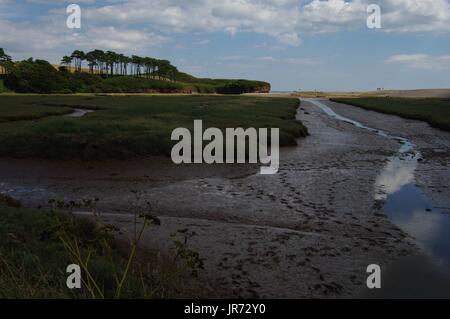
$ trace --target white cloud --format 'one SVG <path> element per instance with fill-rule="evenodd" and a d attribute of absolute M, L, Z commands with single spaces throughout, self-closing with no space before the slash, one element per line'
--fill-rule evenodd
<path fill-rule="evenodd" d="M 301 41 L 298 34 L 295 32 L 290 32 L 286 33 L 283 33 L 279 35 L 278 36 L 278 41 L 282 44 L 286 45 L 299 46 L 301 42 Z"/>
<path fill-rule="evenodd" d="M 0 43 L 7 51 L 17 59 L 26 58 L 32 56 L 49 58 L 54 60 L 66 54 L 75 47 L 79 49 L 86 50 L 98 49 L 142 53 L 149 51 L 169 41 L 167 37 L 162 36 L 145 29 L 141 30 L 115 27 L 111 26 L 107 27 L 90 27 L 82 28 L 79 33 L 75 33 L 63 27 L 55 26 L 53 23 L 37 27 L 32 23 L 17 23 L 13 24 L 8 21 L 0 19 Z"/>
<path fill-rule="evenodd" d="M 441 31 L 450 32 L 450 5 L 448 0 L 385 0 L 380 3 L 382 3 L 382 17 L 384 26 L 386 31 L 395 32 L 426 32 Z"/>
<path fill-rule="evenodd" d="M 86 3 L 91 4 L 95 3 L 95 0 L 75 0 L 77 1 L 71 0 L 60 0 L 60 2 L 65 3 L 73 3 L 82 4 Z M 53 0 L 26 0 L 27 3 L 46 4 L 55 4 L 55 1 Z M 10 1 L 8 0 L 3 0 L 4 1 Z M 1 3 L 2 0 L 0 2 Z"/>
<path fill-rule="evenodd" d="M 425 54 L 405 54 L 401 55 L 395 55 L 388 58 L 385 62 L 388 64 L 398 64 L 403 65 L 409 68 L 415 69 L 428 70 L 435 70 L 450 69 L 450 55 L 437 56 L 433 56 Z"/>
<path fill-rule="evenodd" d="M 367 7 L 373 0 L 313 0 L 308 2 L 293 0 L 195 0 L 191 1 L 173 0 L 130 0 L 125 2 L 112 4 L 98 8 L 88 9 L 88 15 L 106 21 L 114 21 L 124 23 L 147 23 L 164 31 L 177 32 L 227 32 L 233 34 L 237 32 L 254 32 L 267 34 L 276 38 L 283 44 L 296 46 L 300 44 L 300 36 L 304 33 L 317 33 L 338 31 L 344 29 L 360 29 L 366 27 Z M 381 0 L 377 1 L 381 7 L 384 30 L 388 32 L 415 32 L 450 31 L 450 8 L 448 0 Z"/>
<path fill-rule="evenodd" d="M 77 45 L 119 50 L 125 48 L 140 50 L 157 46 L 167 41 L 171 33 L 182 33 L 196 34 L 200 38 L 207 33 L 220 32 L 232 34 L 239 32 L 248 32 L 269 35 L 280 43 L 272 48 L 299 46 L 303 35 L 366 28 L 367 5 L 375 1 L 381 6 L 383 29 L 379 32 L 450 32 L 450 6 L 448 0 L 312 0 L 188 0 L 135 0 L 121 1 L 109 0 L 105 2 L 90 0 L 77 1 L 82 5 L 82 29 L 79 36 L 75 38 L 65 27 L 65 6 L 69 1 L 63 0 L 44 16 L 38 17 L 39 25 L 31 25 L 12 18 L 15 13 L 11 9 L 0 11 L 0 43 L 5 47 L 31 51 L 65 47 L 69 43 Z M 49 0 L 28 0 L 27 3 L 56 3 Z M 14 6 L 10 0 L 0 0 L 0 6 Z M 192 43 L 196 45 L 207 44 L 207 40 L 199 40 Z"/>
<path fill-rule="evenodd" d="M 271 56 L 263 56 L 265 57 L 261 57 L 257 58 L 257 60 L 262 61 L 277 61 L 277 59 Z"/>
<path fill-rule="evenodd" d="M 68 38 L 63 36 L 57 37 L 55 34 L 50 28 L 47 30 L 38 29 L 32 23 L 17 23 L 13 24 L 6 20 L 0 20 L 0 38 L 0 43 L 9 50 L 18 51 L 22 51 L 26 46 L 26 50 L 32 51 L 49 50 L 65 44 Z"/>
<path fill-rule="evenodd" d="M 80 42 L 81 47 L 88 48 L 102 48 L 114 50 L 123 50 L 125 49 L 133 51 L 138 51 L 141 49 L 151 46 L 157 46 L 168 41 L 168 38 L 155 34 L 155 33 L 144 30 L 139 31 L 134 29 L 123 29 L 114 27 L 100 27 L 94 28 L 83 34 L 83 38 Z"/>

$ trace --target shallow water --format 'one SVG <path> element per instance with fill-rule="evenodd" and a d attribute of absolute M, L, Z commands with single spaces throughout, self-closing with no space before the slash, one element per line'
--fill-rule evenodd
<path fill-rule="evenodd" d="M 391 135 L 381 130 L 366 126 L 359 122 L 339 115 L 326 105 L 318 100 L 304 99 L 322 109 L 327 114 L 339 120 L 352 124 L 359 128 L 368 130 L 382 137 L 398 141 L 401 145 L 397 154 L 390 158 L 387 164 L 378 177 L 375 186 L 375 199 L 385 202 L 384 210 L 391 221 L 417 240 L 418 245 L 436 261 L 450 271 L 450 216 L 433 206 L 427 198 L 415 184 L 414 174 L 418 164 L 422 157 L 412 142 L 402 137 Z"/>
<path fill-rule="evenodd" d="M 433 207 L 430 201 L 415 184 L 414 173 L 422 157 L 412 142 L 402 137 L 391 135 L 381 130 L 366 126 L 361 123 L 339 115 L 326 105 L 316 100 L 304 99 L 321 109 L 327 114 L 339 120 L 352 124 L 359 128 L 368 130 L 382 137 L 398 141 L 401 145 L 397 154 L 391 157 L 383 170 L 378 177 L 375 184 L 375 199 L 384 202 L 384 212 L 392 222 L 415 239 L 419 246 L 431 259 L 424 256 L 415 256 L 403 258 L 391 265 L 384 273 L 384 289 L 367 293 L 364 297 L 375 298 L 450 298 L 450 216 L 439 209 Z"/>
<path fill-rule="evenodd" d="M 68 114 L 64 115 L 66 117 L 70 117 L 77 118 L 82 117 L 89 113 L 95 112 L 94 110 L 84 109 L 75 108 L 73 112 Z"/>

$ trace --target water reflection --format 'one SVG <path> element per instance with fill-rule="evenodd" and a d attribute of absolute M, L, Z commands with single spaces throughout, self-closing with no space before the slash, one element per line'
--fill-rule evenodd
<path fill-rule="evenodd" d="M 410 184 L 414 182 L 414 173 L 417 167 L 418 161 L 417 159 L 419 155 L 409 154 L 406 157 L 396 156 L 391 159 L 376 180 L 375 187 L 375 200 L 387 200 L 388 196 L 401 190 L 403 186 Z"/>
<path fill-rule="evenodd" d="M 370 131 L 380 136 L 397 141 L 401 144 L 398 154 L 389 159 L 387 164 L 376 180 L 375 189 L 375 199 L 385 201 L 384 210 L 391 221 L 417 240 L 417 242 L 424 251 L 434 257 L 433 259 L 450 271 L 450 216 L 438 209 L 434 209 L 431 203 L 415 185 L 414 176 L 421 154 L 415 150 L 415 145 L 410 141 L 402 137 L 391 135 L 383 131 L 366 126 L 360 123 L 337 114 L 330 108 L 318 100 L 307 99 L 305 100 L 319 107 L 327 114 L 337 119 Z"/>
<path fill-rule="evenodd" d="M 426 252 L 432 255 L 441 265 L 450 270 L 450 217 L 438 209 L 433 209 L 431 204 L 428 200 L 414 184 L 409 184 L 404 186 L 398 191 L 389 195 L 387 198 L 385 206 L 385 212 L 392 221 L 406 232 L 415 238 L 420 247 Z"/>
<path fill-rule="evenodd" d="M 66 117 L 70 117 L 77 118 L 85 116 L 86 114 L 96 112 L 93 110 L 85 109 L 75 108 L 72 113 L 70 113 L 63 116 Z"/>

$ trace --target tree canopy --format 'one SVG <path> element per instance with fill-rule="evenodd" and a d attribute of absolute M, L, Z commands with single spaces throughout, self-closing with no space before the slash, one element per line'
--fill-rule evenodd
<path fill-rule="evenodd" d="M 86 53 L 77 49 L 69 56 L 64 56 L 61 62 L 62 65 L 69 66 L 73 64 L 76 72 L 83 72 L 83 65 L 87 66 L 90 73 L 95 74 L 114 76 L 115 75 L 129 75 L 139 77 L 166 79 L 176 81 L 179 72 L 177 68 L 172 65 L 170 61 L 148 57 L 144 57 L 133 55 L 130 57 L 111 51 L 105 51 L 96 49 Z"/>
<path fill-rule="evenodd" d="M 80 50 L 76 50 L 61 58 L 59 70 L 46 61 L 30 59 L 18 62 L 13 62 L 10 56 L 6 54 L 4 50 L 0 48 L 0 74 L 5 78 L 4 85 L 15 92 L 32 93 L 152 93 L 156 92 L 169 93 L 189 93 L 193 92 L 206 93 L 238 94 L 250 92 L 270 92 L 270 83 L 258 81 L 223 79 L 203 79 L 181 72 L 168 60 L 134 55 L 128 56 L 113 51 L 93 50 L 86 53 Z"/>
<path fill-rule="evenodd" d="M 3 74 L 8 72 L 12 65 L 12 60 L 10 56 L 6 54 L 3 48 L 0 48 L 0 74 Z"/>

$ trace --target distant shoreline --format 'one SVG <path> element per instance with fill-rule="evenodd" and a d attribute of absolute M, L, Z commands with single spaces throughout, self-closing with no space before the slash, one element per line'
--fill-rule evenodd
<path fill-rule="evenodd" d="M 420 98 L 450 98 L 450 88 L 439 88 L 435 89 L 421 89 L 399 90 L 392 89 L 387 90 L 369 91 L 299 91 L 291 92 L 291 94 L 301 97 L 321 97 L 325 98 L 332 97 L 364 97 L 368 96 L 387 97 L 397 97 Z"/>

